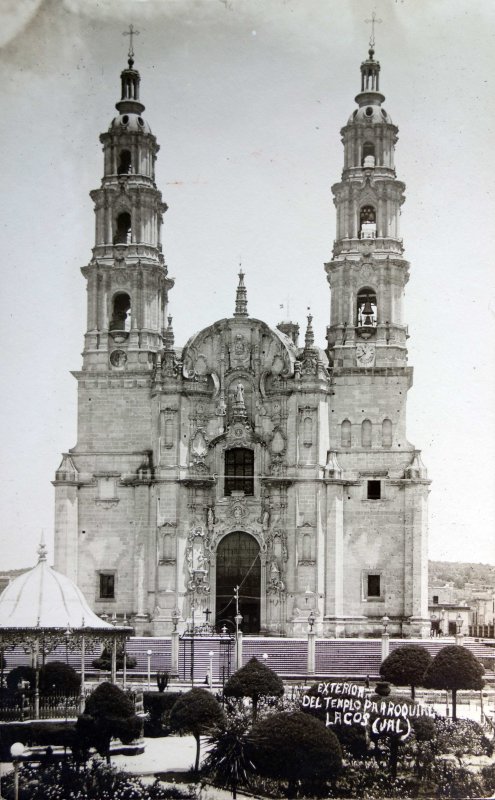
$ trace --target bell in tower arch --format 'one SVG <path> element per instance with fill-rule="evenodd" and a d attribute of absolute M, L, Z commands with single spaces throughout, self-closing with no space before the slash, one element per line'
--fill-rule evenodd
<path fill-rule="evenodd" d="M 377 301 L 376 294 L 370 289 L 360 289 L 357 298 L 357 332 L 360 337 L 365 339 L 369 338 L 374 334 L 377 324 Z"/>

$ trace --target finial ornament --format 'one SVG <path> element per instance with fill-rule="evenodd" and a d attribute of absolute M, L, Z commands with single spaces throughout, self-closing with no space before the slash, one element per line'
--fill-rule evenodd
<path fill-rule="evenodd" d="M 369 43 L 370 49 L 370 57 L 372 58 L 374 53 L 375 39 L 375 23 L 379 24 L 382 23 L 382 19 L 377 18 L 374 10 L 372 13 L 371 19 L 366 19 L 364 23 L 371 24 L 371 31 Z"/>
<path fill-rule="evenodd" d="M 46 561 L 47 555 L 47 548 L 44 542 L 44 531 L 42 531 L 40 541 L 40 543 L 38 547 L 38 563 L 43 562 L 41 561 Z"/>
<path fill-rule="evenodd" d="M 312 327 L 312 323 L 313 317 L 310 311 L 309 306 L 308 309 L 309 313 L 307 317 L 307 326 L 305 336 L 305 348 L 308 349 L 312 348 L 314 345 L 314 332 Z"/>
<path fill-rule="evenodd" d="M 137 30 L 135 30 L 133 24 L 129 24 L 129 30 L 122 33 L 122 35 L 130 37 L 128 55 L 128 59 L 129 67 L 132 67 L 134 62 L 134 56 L 133 37 L 138 35 L 141 33 Z"/>
<path fill-rule="evenodd" d="M 234 314 L 235 317 L 248 317 L 247 302 L 247 292 L 244 283 L 244 274 L 241 268 L 238 274 L 239 280 L 236 293 L 235 311 Z"/>

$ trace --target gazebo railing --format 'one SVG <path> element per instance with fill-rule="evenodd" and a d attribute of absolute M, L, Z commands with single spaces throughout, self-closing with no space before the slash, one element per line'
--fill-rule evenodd
<path fill-rule="evenodd" d="M 56 719 L 75 718 L 80 711 L 80 692 L 56 692 L 49 694 L 40 694 L 39 701 L 39 712 L 38 719 Z M 22 721 L 36 718 L 34 692 L 30 691 L 16 696 L 0 698 L 0 721 Z"/>
<path fill-rule="evenodd" d="M 0 697 L 0 721 L 25 721 L 37 719 L 43 720 L 54 719 L 75 719 L 81 712 L 81 692 L 55 692 L 48 694 L 39 694 L 39 713 L 36 717 L 34 691 L 30 690 L 22 693 L 17 693 Z M 135 714 L 144 714 L 143 703 L 143 692 L 138 690 L 127 690 L 126 694 L 133 703 L 135 708 Z M 86 686 L 84 694 L 86 698 L 91 693 L 92 689 Z"/>

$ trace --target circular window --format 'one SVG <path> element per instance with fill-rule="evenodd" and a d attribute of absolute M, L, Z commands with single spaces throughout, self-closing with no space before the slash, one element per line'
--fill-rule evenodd
<path fill-rule="evenodd" d="M 125 352 L 121 350 L 114 350 L 110 355 L 110 361 L 112 365 L 117 368 L 123 368 L 125 365 L 127 360 L 127 356 Z"/>
<path fill-rule="evenodd" d="M 138 117 L 138 122 L 140 126 L 144 126 L 144 119 L 143 121 L 142 117 Z"/>
<path fill-rule="evenodd" d="M 123 125 L 127 125 L 129 121 L 129 119 L 128 115 L 124 115 L 122 118 L 122 123 Z"/>
<path fill-rule="evenodd" d="M 387 114 L 385 110 L 383 109 L 381 109 L 382 117 L 383 115 L 384 119 L 387 119 Z"/>
<path fill-rule="evenodd" d="M 366 116 L 370 117 L 371 116 L 373 115 L 373 108 L 371 107 L 367 107 L 365 112 Z"/>

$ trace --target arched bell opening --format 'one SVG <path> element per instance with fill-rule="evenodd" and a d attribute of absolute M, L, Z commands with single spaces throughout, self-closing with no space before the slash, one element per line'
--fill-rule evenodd
<path fill-rule="evenodd" d="M 364 287 L 358 291 L 356 304 L 357 314 L 356 324 L 358 335 L 362 338 L 368 338 L 374 333 L 377 326 L 377 297 L 375 292 L 372 288 Z"/>
<path fill-rule="evenodd" d="M 119 152 L 118 175 L 128 174 L 132 172 L 132 163 L 131 152 L 126 149 Z"/>
<path fill-rule="evenodd" d="M 373 205 L 366 205 L 361 207 L 360 212 L 360 223 L 359 238 L 364 239 L 376 239 L 376 211 Z"/>
<path fill-rule="evenodd" d="M 113 241 L 113 245 L 122 244 L 131 244 L 131 215 L 127 212 L 121 212 L 116 219 L 115 230 Z"/>
<path fill-rule="evenodd" d="M 129 332 L 131 327 L 131 301 L 130 296 L 126 293 L 118 293 L 113 297 L 112 311 L 112 315 L 110 323 L 110 331 L 124 331 Z"/>
<path fill-rule="evenodd" d="M 261 572 L 260 549 L 258 542 L 252 535 L 241 531 L 234 531 L 223 538 L 218 545 L 216 553 L 216 625 L 218 629 L 226 626 L 229 631 L 235 630 L 236 602 L 234 596 L 235 587 L 239 587 L 239 612 L 242 617 L 240 628 L 244 634 L 256 634 L 260 632 L 261 613 Z"/>
<path fill-rule="evenodd" d="M 375 167 L 375 147 L 374 143 L 370 142 L 366 142 L 363 144 L 362 161 L 362 166 L 365 168 L 371 168 Z"/>

